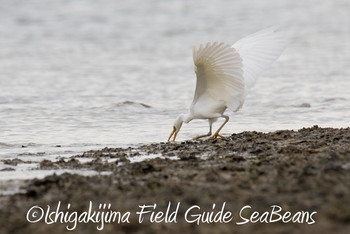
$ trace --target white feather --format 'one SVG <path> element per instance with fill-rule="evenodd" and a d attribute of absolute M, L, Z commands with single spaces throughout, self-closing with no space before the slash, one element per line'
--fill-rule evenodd
<path fill-rule="evenodd" d="M 215 99 L 217 101 L 222 101 L 235 112 L 243 103 L 242 99 L 244 92 L 244 83 L 242 65 L 242 60 L 240 56 L 232 46 L 222 43 L 215 42 L 213 43 L 208 43 L 204 46 L 200 45 L 198 49 L 194 47 L 193 56 L 197 78 L 197 82 L 193 104 L 194 105 L 199 98 L 204 94 L 209 94 L 211 98 Z"/>
<path fill-rule="evenodd" d="M 283 32 L 278 31 L 279 27 L 277 26 L 273 26 L 250 35 L 241 39 L 235 43 L 232 47 L 236 49 L 242 59 L 243 63 L 243 73 L 245 85 L 247 89 L 251 88 L 254 84 L 258 76 L 264 70 L 270 66 L 280 55 L 284 49 L 286 45 L 286 40 L 282 33 Z"/>

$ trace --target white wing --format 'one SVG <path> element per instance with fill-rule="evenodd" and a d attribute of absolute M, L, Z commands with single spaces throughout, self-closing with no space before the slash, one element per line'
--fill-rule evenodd
<path fill-rule="evenodd" d="M 193 50 L 193 56 L 197 78 L 196 89 L 193 103 L 204 93 L 207 92 L 213 99 L 225 101 L 223 102 L 234 111 L 238 110 L 243 103 L 242 99 L 244 92 L 244 85 L 242 65 L 242 60 L 241 58 L 234 48 L 227 44 L 215 42 L 213 43 L 207 43 L 205 46 L 201 45 L 197 50 L 196 46 Z"/>
<path fill-rule="evenodd" d="M 279 27 L 273 26 L 243 38 L 236 42 L 232 47 L 236 49 L 243 61 L 243 73 L 245 84 L 247 89 L 251 88 L 254 84 L 258 75 L 264 70 L 270 66 L 280 55 L 284 49 L 286 44 L 286 40 L 282 33 L 278 31 Z"/>

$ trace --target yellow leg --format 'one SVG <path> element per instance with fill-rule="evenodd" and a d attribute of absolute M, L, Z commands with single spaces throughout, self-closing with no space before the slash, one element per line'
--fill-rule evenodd
<path fill-rule="evenodd" d="M 203 140 L 199 137 L 195 137 L 190 140 L 202 141 Z"/>
<path fill-rule="evenodd" d="M 201 138 L 210 136 L 212 133 L 212 122 L 213 124 L 212 120 L 209 119 L 209 132 L 207 134 L 198 136 L 191 139 L 194 140 L 200 141 L 202 140 Z"/>
<path fill-rule="evenodd" d="M 219 129 L 215 132 L 213 136 L 210 137 L 210 139 L 216 139 L 218 137 L 224 138 L 223 136 L 219 134 L 219 133 L 224 126 L 229 120 L 229 116 L 223 115 L 221 116 L 225 118 L 225 119 L 224 123 L 221 125 Z"/>
<path fill-rule="evenodd" d="M 223 138 L 225 137 L 217 133 L 214 134 L 214 135 L 209 138 L 212 139 L 216 139 L 218 137 Z"/>

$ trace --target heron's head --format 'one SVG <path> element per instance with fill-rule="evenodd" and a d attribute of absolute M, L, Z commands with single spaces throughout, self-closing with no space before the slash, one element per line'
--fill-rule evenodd
<path fill-rule="evenodd" d="M 174 134 L 173 140 L 171 141 L 175 141 L 177 134 L 180 130 L 182 126 L 183 122 L 183 115 L 179 115 L 176 119 L 174 123 L 173 130 L 169 138 L 168 139 L 169 142 L 171 138 Z"/>

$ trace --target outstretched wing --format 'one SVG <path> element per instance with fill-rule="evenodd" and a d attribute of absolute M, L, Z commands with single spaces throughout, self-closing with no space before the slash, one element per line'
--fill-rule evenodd
<path fill-rule="evenodd" d="M 197 78 L 196 89 L 194 99 L 194 103 L 203 93 L 207 92 L 213 99 L 224 101 L 228 107 L 234 111 L 238 110 L 243 103 L 242 97 L 244 93 L 244 83 L 242 65 L 242 60 L 239 54 L 229 44 L 215 42 L 213 43 L 208 43 L 204 46 L 201 44 L 197 50 L 196 46 L 193 50 L 193 56 Z"/>
<path fill-rule="evenodd" d="M 254 84 L 258 75 L 264 70 L 270 66 L 280 55 L 284 49 L 286 45 L 286 40 L 282 33 L 278 31 L 279 27 L 277 26 L 273 26 L 250 35 L 241 39 L 235 43 L 232 47 L 236 49 L 243 61 L 243 71 L 244 81 L 247 89 L 251 88 Z"/>

